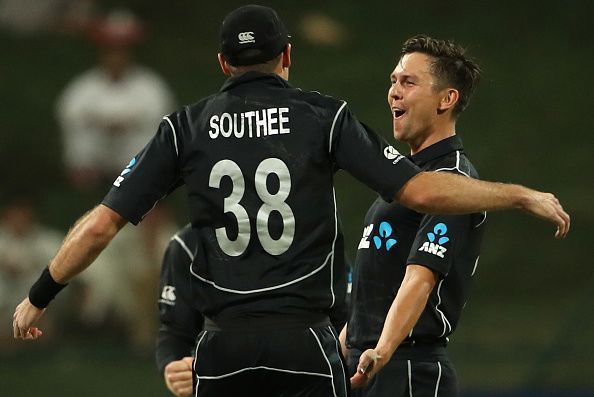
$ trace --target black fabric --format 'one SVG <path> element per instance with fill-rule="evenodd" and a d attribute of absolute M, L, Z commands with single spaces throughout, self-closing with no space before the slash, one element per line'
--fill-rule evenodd
<path fill-rule="evenodd" d="M 231 65 L 240 66 L 262 63 L 272 59 L 281 53 L 288 43 L 289 36 L 286 28 L 276 12 L 272 8 L 256 5 L 247 5 L 236 9 L 226 16 L 222 23 L 220 32 L 221 50 L 227 60 Z"/>
<path fill-rule="evenodd" d="M 185 357 L 191 357 L 193 353 L 193 348 L 195 341 L 191 334 L 198 333 L 199 329 L 185 330 L 181 330 L 164 324 L 159 327 L 157 339 L 157 344 L 155 356 L 158 370 L 163 373 L 165 368 L 170 362 L 179 360 Z"/>
<path fill-rule="evenodd" d="M 178 360 L 184 357 L 191 356 L 194 346 L 196 337 L 203 327 L 203 316 L 194 307 L 191 284 L 190 266 L 193 254 L 198 249 L 196 234 L 188 224 L 170 240 L 165 252 L 161 270 L 159 295 L 158 300 L 160 326 L 158 333 L 156 352 L 157 366 L 161 372 L 169 362 Z"/>
<path fill-rule="evenodd" d="M 464 308 L 478 260 L 486 213 L 451 216 L 419 214 L 396 203 L 388 203 L 378 197 L 366 214 L 362 239 L 359 245 L 354 269 L 352 309 L 348 323 L 348 345 L 360 349 L 375 347 L 381 333 L 385 318 L 402 282 L 408 264 L 418 264 L 433 270 L 439 277 L 438 283 L 430 295 L 428 302 L 412 332 L 406 341 L 419 340 L 432 342 L 444 341 L 455 329 Z M 461 141 L 456 135 L 436 143 L 414 155 L 412 159 L 424 170 L 456 173 L 478 179 L 478 174 L 464 153 Z"/>
<path fill-rule="evenodd" d="M 29 294 L 29 301 L 36 307 L 40 309 L 46 308 L 59 292 L 69 284 L 61 284 L 56 282 L 51 275 L 47 266 L 42 272 L 40 276 L 30 289 Z"/>
<path fill-rule="evenodd" d="M 204 331 L 199 335 L 196 353 L 197 358 L 194 368 L 197 379 L 197 397 L 224 396 L 321 396 L 347 396 L 350 387 L 337 340 L 330 325 L 325 327 L 295 328 L 280 330 L 254 331 L 245 328 L 242 332 Z"/>
<path fill-rule="evenodd" d="M 279 76 L 250 72 L 227 80 L 219 92 L 166 117 L 150 142 L 122 173 L 104 200 L 104 204 L 134 223 L 140 221 L 156 202 L 182 183 L 187 187 L 191 223 L 199 246 L 191 267 L 194 308 L 217 322 L 276 313 L 295 315 L 314 312 L 325 313 L 343 304 L 346 293 L 346 275 L 342 250 L 338 248 L 343 238 L 337 224 L 337 211 L 333 185 L 335 170 L 342 168 L 390 199 L 419 169 L 397 153 L 373 132 L 357 121 L 343 101 L 294 88 Z"/>
<path fill-rule="evenodd" d="M 393 357 L 364 388 L 354 389 L 351 394 L 354 397 L 411 397 L 459 397 L 459 391 L 456 371 L 445 352 L 445 348 L 409 348 L 404 352 L 397 352 Z M 361 352 L 356 350 L 351 350 L 347 359 L 349 373 L 351 376 L 355 373 Z"/>

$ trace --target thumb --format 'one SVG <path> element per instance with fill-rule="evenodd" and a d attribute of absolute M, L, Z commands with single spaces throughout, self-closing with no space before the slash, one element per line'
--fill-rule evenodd
<path fill-rule="evenodd" d="M 372 349 L 368 349 L 362 354 L 360 358 L 359 363 L 357 370 L 359 373 L 364 374 L 371 372 L 374 367 L 376 366 L 377 362 L 381 357 L 376 351 Z"/>

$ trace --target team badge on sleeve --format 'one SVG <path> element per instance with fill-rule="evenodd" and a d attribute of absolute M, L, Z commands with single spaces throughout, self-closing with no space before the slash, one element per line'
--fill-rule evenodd
<path fill-rule="evenodd" d="M 379 236 L 374 236 L 373 240 L 375 246 L 378 250 L 382 247 L 382 243 L 385 239 L 385 247 L 388 252 L 397 242 L 396 238 L 391 238 L 393 229 L 389 223 L 384 221 L 380 223 L 379 230 Z"/>
<path fill-rule="evenodd" d="M 426 234 L 428 239 L 417 251 L 423 251 L 437 256 L 444 259 L 444 255 L 447 250 L 447 248 L 443 246 L 451 240 L 446 235 L 448 228 L 444 223 L 439 223 L 434 226 L 433 231 Z"/>
<path fill-rule="evenodd" d="M 175 286 L 165 285 L 161 293 L 161 299 L 159 299 L 159 302 L 162 303 L 172 306 L 175 305 L 176 297 L 175 290 Z"/>
<path fill-rule="evenodd" d="M 378 250 L 382 249 L 384 245 L 387 252 L 392 248 L 397 243 L 397 239 L 393 235 L 393 229 L 390 223 L 383 221 L 379 224 L 378 235 L 373 236 L 372 240 L 375 247 Z M 359 244 L 358 249 L 366 249 L 370 247 L 370 238 L 374 228 L 374 224 L 370 224 L 365 227 L 363 232 L 363 236 Z"/>
<path fill-rule="evenodd" d="M 136 164 L 136 158 L 132 158 L 132 159 L 126 167 L 116 179 L 113 184 L 114 186 L 119 187 L 120 187 L 121 183 L 124 179 L 124 175 L 129 174 L 127 173 L 131 172 L 131 168 Z"/>

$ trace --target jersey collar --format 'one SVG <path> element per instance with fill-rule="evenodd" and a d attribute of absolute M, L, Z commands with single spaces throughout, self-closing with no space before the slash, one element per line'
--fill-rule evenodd
<path fill-rule="evenodd" d="M 276 74 L 270 74 L 252 71 L 251 72 L 247 72 L 240 75 L 229 77 L 225 82 L 221 88 L 220 92 L 226 91 L 236 87 L 243 84 L 254 82 L 258 82 L 263 84 L 279 86 L 288 88 L 291 87 L 289 83 L 281 77 Z"/>
<path fill-rule="evenodd" d="M 438 158 L 443 156 L 447 154 L 458 150 L 463 151 L 463 147 L 461 139 L 456 135 L 449 137 L 444 139 L 436 143 L 409 157 L 416 165 L 421 167 L 430 161 Z"/>

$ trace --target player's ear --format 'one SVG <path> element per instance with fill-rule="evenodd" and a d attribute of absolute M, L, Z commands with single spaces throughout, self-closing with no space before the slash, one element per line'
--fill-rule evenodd
<path fill-rule="evenodd" d="M 218 53 L 218 60 L 222 71 L 226 76 L 230 76 L 231 74 L 231 72 L 228 64 L 223 54 L 222 53 Z"/>
<path fill-rule="evenodd" d="M 439 113 L 442 113 L 446 111 L 454 108 L 457 103 L 459 99 L 459 93 L 457 89 L 451 88 L 447 88 L 442 90 L 442 94 L 439 105 L 438 110 Z"/>
<path fill-rule="evenodd" d="M 282 67 L 285 68 L 290 68 L 291 64 L 291 45 L 289 42 L 283 51 L 282 60 Z"/>

